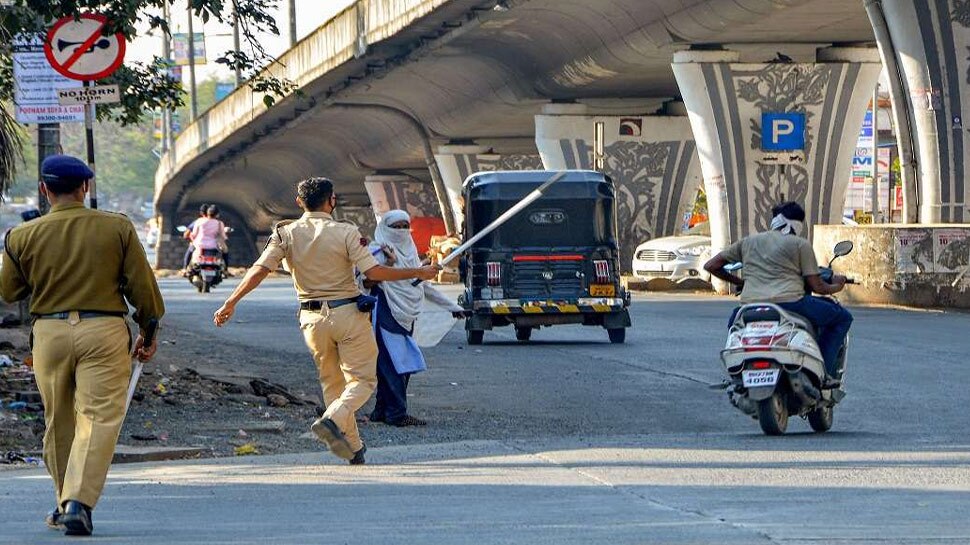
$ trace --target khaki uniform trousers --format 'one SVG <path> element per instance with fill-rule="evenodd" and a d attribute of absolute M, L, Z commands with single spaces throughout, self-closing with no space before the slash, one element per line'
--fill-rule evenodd
<path fill-rule="evenodd" d="M 129 349 L 130 333 L 124 317 L 98 317 L 81 320 L 76 312 L 71 312 L 68 319 L 38 319 L 33 328 L 34 341 L 33 350 L 35 377 L 45 409 L 44 462 L 54 482 L 58 505 L 72 499 L 94 508 L 101 494 L 123 422 L 131 365 Z"/>
<path fill-rule="evenodd" d="M 317 366 L 325 403 L 327 407 L 324 417 L 329 418 L 342 430 L 354 452 L 358 451 L 362 446 L 354 414 L 370 399 L 376 387 L 376 363 L 378 350 L 370 320 L 370 314 L 358 311 L 355 304 L 347 304 L 334 309 L 324 308 L 319 311 L 300 311 L 300 325 L 307 345 L 313 356 Z"/>

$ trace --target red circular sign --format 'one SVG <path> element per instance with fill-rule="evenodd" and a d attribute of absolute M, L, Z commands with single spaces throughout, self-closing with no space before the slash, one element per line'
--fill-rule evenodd
<path fill-rule="evenodd" d="M 113 73 L 123 62 L 126 46 L 125 37 L 120 33 L 106 36 L 102 35 L 102 29 L 107 23 L 107 18 L 102 15 L 85 13 L 77 19 L 73 17 L 65 17 L 57 21 L 48 33 L 44 48 L 47 59 L 56 71 L 68 78 L 85 81 L 101 79 Z"/>

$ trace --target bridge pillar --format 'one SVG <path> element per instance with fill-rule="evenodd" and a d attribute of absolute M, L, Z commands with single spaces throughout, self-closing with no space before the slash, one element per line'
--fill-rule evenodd
<path fill-rule="evenodd" d="M 490 147 L 471 144 L 450 144 L 438 147 L 435 157 L 444 182 L 459 231 L 461 232 L 464 218 L 461 197 L 463 184 L 466 178 L 475 172 L 505 170 L 538 170 L 544 168 L 539 153 L 494 153 Z"/>
<path fill-rule="evenodd" d="M 378 218 L 386 212 L 396 209 L 404 210 L 411 216 L 412 230 L 418 248 L 422 253 L 427 250 L 427 245 L 432 235 L 445 235 L 446 230 L 441 211 L 432 183 L 423 181 L 404 174 L 381 174 L 366 176 L 364 185 L 370 201 L 373 215 Z"/>
<path fill-rule="evenodd" d="M 155 248 L 156 256 L 155 269 L 181 269 L 183 265 L 184 254 L 188 245 L 180 233 L 176 229 L 177 225 L 171 214 L 162 214 L 158 216 L 159 224 L 159 233 Z"/>
<path fill-rule="evenodd" d="M 740 63 L 737 51 L 683 51 L 674 54 L 673 70 L 684 100 L 697 144 L 708 202 L 714 252 L 745 236 L 769 229 L 771 207 L 782 200 L 796 200 L 805 206 L 808 224 L 840 224 L 851 164 L 863 118 L 881 69 L 877 50 L 863 48 L 830 48 L 818 50 L 815 63 Z M 804 153 L 762 152 L 762 113 L 804 113 Z"/>
<path fill-rule="evenodd" d="M 536 116 L 536 142 L 545 167 L 550 170 L 573 169 L 595 170 L 594 143 L 597 123 L 603 123 L 603 171 L 613 179 L 616 186 L 621 269 L 629 273 L 636 245 L 650 239 L 677 234 L 682 232 L 685 214 L 692 210 L 702 177 L 690 124 L 686 116 L 633 114 L 628 116 L 606 115 L 588 115 L 583 104 L 550 104 L 545 106 L 542 114 Z"/>
<path fill-rule="evenodd" d="M 970 59 L 967 54 L 970 44 L 970 3 L 963 0 L 883 0 L 875 3 L 878 10 L 880 3 L 888 31 L 888 39 L 881 39 L 879 45 L 885 55 L 893 55 L 899 68 L 904 97 L 892 97 L 897 106 L 902 104 L 911 121 L 916 155 L 919 195 L 919 219 L 921 223 L 958 223 L 970 221 L 970 143 Z"/>

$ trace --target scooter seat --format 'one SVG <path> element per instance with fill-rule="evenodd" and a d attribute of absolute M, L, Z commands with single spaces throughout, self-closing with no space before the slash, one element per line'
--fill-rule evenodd
<path fill-rule="evenodd" d="M 818 336 L 815 328 L 807 319 L 793 312 L 783 310 L 779 307 L 772 305 L 747 305 L 740 310 L 740 318 L 744 324 L 756 322 L 771 321 L 777 322 L 786 319 L 794 323 L 799 327 L 809 332 L 814 337 Z"/>

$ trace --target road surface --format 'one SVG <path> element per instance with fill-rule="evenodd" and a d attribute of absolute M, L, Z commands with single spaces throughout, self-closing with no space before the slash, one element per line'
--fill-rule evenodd
<path fill-rule="evenodd" d="M 610 345 L 602 329 L 566 326 L 537 331 L 529 344 L 516 343 L 511 328 L 488 333 L 484 347 L 467 347 L 459 326 L 437 348 L 426 350 L 430 371 L 413 380 L 411 411 L 432 421 L 403 444 L 370 443 L 367 467 L 351 468 L 320 452 L 115 467 L 95 517 L 96 537 L 85 542 L 157 544 L 184 543 L 615 543 L 970 543 L 970 431 L 967 353 L 970 342 L 970 314 L 855 308 L 846 399 L 837 409 L 833 432 L 816 436 L 802 420 L 792 421 L 787 437 L 763 437 L 756 423 L 730 407 L 723 392 L 707 388 L 722 378 L 716 356 L 733 300 L 699 296 L 662 295 L 636 298 L 626 345 Z M 169 308 L 170 332 L 248 348 L 252 361 L 238 362 L 290 380 L 313 381 L 314 373 L 296 327 L 292 289 L 286 280 L 272 280 L 242 305 L 231 328 L 219 331 L 203 325 L 229 289 L 206 296 L 192 293 L 184 280 L 163 281 Z M 42 517 L 51 502 L 50 484 L 42 469 L 0 472 L 0 544 L 61 543 L 64 538 L 43 528 Z M 364 428 L 365 439 L 381 436 Z"/>

